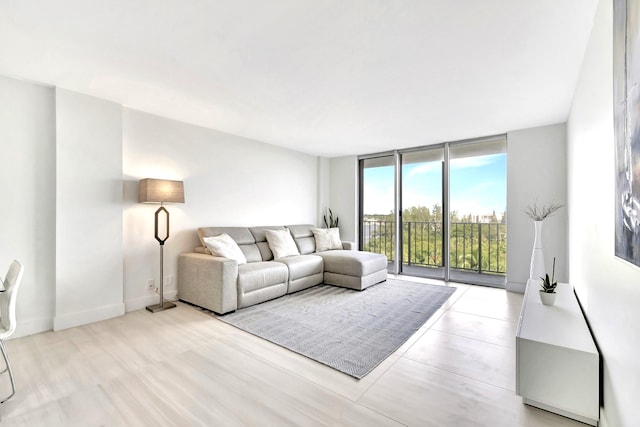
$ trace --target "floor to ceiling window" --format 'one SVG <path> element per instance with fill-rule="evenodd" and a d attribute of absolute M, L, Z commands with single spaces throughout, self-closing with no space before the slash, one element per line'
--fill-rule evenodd
<path fill-rule="evenodd" d="M 392 152 L 374 156 L 362 156 L 360 162 L 360 240 L 362 249 L 385 254 L 389 258 L 391 272 L 498 286 L 503 286 L 506 269 L 506 137 L 500 136 Z"/>
<path fill-rule="evenodd" d="M 396 257 L 396 251 L 395 214 L 396 210 L 395 191 L 396 180 L 395 175 L 395 162 L 394 155 L 390 154 L 360 160 L 360 183 L 368 183 L 360 188 L 360 242 L 368 251 L 385 254 L 389 262 L 389 272 L 395 272 L 394 265 Z"/>
<path fill-rule="evenodd" d="M 450 145 L 449 166 L 449 206 L 450 222 L 449 238 L 450 279 L 460 281 L 472 281 L 491 284 L 504 284 L 504 276 L 506 272 L 506 140 L 501 138 L 477 142 L 464 142 Z"/>
<path fill-rule="evenodd" d="M 402 235 L 402 262 L 399 266 L 402 273 L 425 275 L 440 278 L 445 278 L 444 233 L 443 201 L 444 147 L 432 148 L 400 153 L 402 169 L 400 189 Z"/>

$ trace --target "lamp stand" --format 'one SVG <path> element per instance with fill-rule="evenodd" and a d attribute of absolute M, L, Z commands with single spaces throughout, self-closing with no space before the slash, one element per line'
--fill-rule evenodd
<path fill-rule="evenodd" d="M 164 300 L 163 293 L 163 286 L 164 282 L 163 271 L 163 252 L 164 244 L 169 237 L 169 213 L 161 203 L 160 208 L 155 213 L 155 239 L 160 243 L 160 273 L 159 296 L 159 303 L 145 307 L 147 310 L 153 313 L 176 307 L 174 303 Z M 163 239 L 159 235 L 159 229 L 158 225 L 159 221 L 159 216 L 163 211 L 166 217 L 166 235 Z"/>

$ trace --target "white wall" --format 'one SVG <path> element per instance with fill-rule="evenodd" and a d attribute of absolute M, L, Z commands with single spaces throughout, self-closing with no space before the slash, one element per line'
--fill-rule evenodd
<path fill-rule="evenodd" d="M 570 277 L 582 304 L 603 358 L 603 391 L 604 405 L 601 413 L 602 425 L 606 427 L 639 425 L 640 411 L 638 400 L 640 394 L 640 334 L 637 329 L 640 324 L 640 268 L 614 257 L 614 227 L 615 173 L 613 128 L 612 19 L 612 1 L 601 0 L 595 17 L 594 26 L 587 49 L 568 122 L 568 149 Z"/>
<path fill-rule="evenodd" d="M 122 108 L 117 104 L 92 97 L 60 89 L 56 89 L 56 307 L 54 330 L 62 329 L 110 318 L 124 313 L 123 295 L 122 224 L 121 208 L 122 194 Z"/>
<path fill-rule="evenodd" d="M 165 297 L 174 297 L 177 274 L 177 256 L 199 245 L 196 230 L 200 226 L 227 226 L 280 225 L 306 223 L 318 224 L 318 189 L 320 185 L 319 158 L 256 141 L 159 117 L 125 108 L 124 113 L 124 152 L 123 169 L 125 186 L 123 210 L 124 226 L 124 292 L 127 310 L 137 309 L 158 301 L 153 293 L 144 289 L 148 278 L 159 282 L 159 246 L 153 235 L 154 213 L 158 206 L 137 203 L 138 180 L 149 177 L 184 180 L 185 204 L 167 205 L 171 218 L 171 235 L 164 248 L 164 279 L 173 278 L 173 284 L 165 288 Z"/>
<path fill-rule="evenodd" d="M 4 162 L 0 172 L 0 185 L 5 196 L 0 202 L 3 216 L 0 226 L 4 241 L 0 248 L 0 270 L 14 259 L 22 260 L 26 268 L 23 285 L 18 298 L 18 327 L 15 337 L 53 329 L 60 329 L 108 318 L 157 302 L 157 296 L 145 286 L 148 279 L 159 280 L 159 247 L 153 236 L 153 216 L 156 206 L 139 204 L 137 200 L 138 180 L 147 177 L 164 177 L 185 180 L 186 204 L 167 206 L 171 213 L 171 236 L 165 247 L 165 276 L 174 279 L 168 296 L 175 296 L 177 255 L 197 245 L 196 227 L 215 225 L 283 225 L 297 223 L 319 224 L 320 203 L 329 199 L 328 160 L 203 128 L 125 109 L 117 104 L 80 94 L 0 77 L 0 95 L 4 101 L 0 107 L 0 155 Z"/>
<path fill-rule="evenodd" d="M 330 159 L 323 157 L 317 157 L 318 167 L 318 176 L 317 199 L 317 221 L 319 226 L 324 226 L 323 221 L 323 214 L 330 205 Z"/>
<path fill-rule="evenodd" d="M 556 124 L 548 126 L 508 132 L 507 137 L 507 228 L 508 237 L 507 246 L 507 289 L 523 292 L 529 275 L 534 236 L 534 222 L 524 213 L 524 209 L 538 198 L 538 207 L 553 202 L 561 203 L 566 206 L 544 221 L 542 237 L 546 268 L 551 275 L 553 257 L 556 257 L 556 278 L 562 282 L 568 281 L 567 228 L 567 184 L 566 163 L 567 159 L 566 140 L 566 124 Z"/>
<path fill-rule="evenodd" d="M 55 99 L 53 89 L 0 77 L 0 136 L 0 158 L 2 162 L 0 169 L 0 210 L 2 217 L 0 224 L 0 276 L 4 277 L 11 262 L 16 258 L 24 265 L 25 270 L 17 301 L 17 316 L 19 320 L 14 337 L 22 336 L 53 328 L 55 281 Z"/>
<path fill-rule="evenodd" d="M 330 195 L 329 204 L 334 214 L 339 216 L 340 220 L 340 227 L 341 239 L 347 241 L 355 242 L 357 247 L 359 233 L 358 203 L 358 160 L 356 156 L 337 157 L 330 159 L 329 181 Z"/>

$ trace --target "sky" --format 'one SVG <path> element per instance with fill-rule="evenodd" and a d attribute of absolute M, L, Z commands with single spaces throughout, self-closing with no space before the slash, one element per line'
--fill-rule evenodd
<path fill-rule="evenodd" d="M 458 216 L 469 215 L 490 215 L 495 211 L 499 219 L 506 208 L 506 153 L 463 158 L 450 160 L 450 197 L 451 209 L 458 212 Z M 442 205 L 442 183 L 441 162 L 432 162 L 403 165 L 403 208 L 414 206 L 424 206 L 432 208 L 435 203 Z M 364 215 L 387 214 L 393 210 L 393 166 L 365 168 L 364 179 Z"/>

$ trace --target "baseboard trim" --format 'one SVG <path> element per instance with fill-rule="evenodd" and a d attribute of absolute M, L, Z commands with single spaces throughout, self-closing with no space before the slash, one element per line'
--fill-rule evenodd
<path fill-rule="evenodd" d="M 598 426 L 598 419 L 591 418 L 583 415 L 574 413 L 569 411 L 554 407 L 550 405 L 532 400 L 531 399 L 523 398 L 523 403 L 532 406 L 554 413 L 558 414 L 565 417 L 573 419 L 586 424 L 594 426 Z M 597 416 L 599 417 L 599 413 Z"/>
<path fill-rule="evenodd" d="M 55 315 L 53 322 L 53 330 L 56 331 L 70 328 L 100 321 L 124 315 L 125 311 L 125 304 L 121 303 L 100 307 L 90 310 L 60 315 Z"/>
<path fill-rule="evenodd" d="M 44 318 L 32 319 L 24 321 L 18 321 L 16 330 L 9 339 L 14 339 L 52 330 L 57 331 L 95 322 L 105 320 L 123 315 L 127 312 L 143 309 L 149 305 L 158 304 L 159 298 L 157 294 L 151 295 L 127 301 L 123 304 L 117 304 L 101 307 L 96 309 L 56 316 L 53 318 L 48 317 Z M 177 298 L 177 290 L 165 292 L 164 296 L 166 300 L 175 301 Z"/>
<path fill-rule="evenodd" d="M 159 296 L 154 293 L 154 294 L 133 299 L 125 301 L 125 311 L 129 312 L 138 310 L 143 309 L 147 306 L 159 303 Z M 164 291 L 164 300 L 174 301 L 177 299 L 177 290 L 171 291 Z"/>
<path fill-rule="evenodd" d="M 508 282 L 506 284 L 506 290 L 511 292 L 524 293 L 526 289 L 526 283 Z"/>
<path fill-rule="evenodd" d="M 603 406 L 601 406 L 600 409 L 600 418 L 598 426 L 601 427 L 609 427 L 609 423 L 607 420 L 607 418 L 605 410 Z"/>
<path fill-rule="evenodd" d="M 50 317 L 44 318 L 32 319 L 24 321 L 18 321 L 16 326 L 16 330 L 9 339 L 18 338 L 52 330 L 53 328 L 53 319 Z"/>

